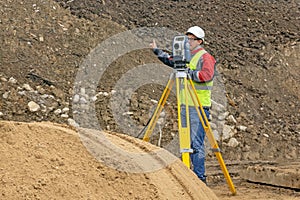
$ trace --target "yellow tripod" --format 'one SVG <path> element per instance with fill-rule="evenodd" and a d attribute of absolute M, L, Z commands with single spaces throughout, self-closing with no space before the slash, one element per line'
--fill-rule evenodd
<path fill-rule="evenodd" d="M 179 139 L 180 147 L 180 152 L 182 156 L 182 160 L 185 165 L 190 169 L 190 153 L 193 153 L 193 149 L 191 149 L 190 132 L 190 125 L 188 103 L 188 98 L 184 98 L 186 102 L 181 102 L 180 94 L 191 98 L 207 137 L 214 153 L 219 163 L 228 184 L 231 192 L 235 195 L 236 191 L 221 154 L 220 149 L 215 139 L 213 134 L 209 123 L 199 98 L 196 94 L 196 90 L 193 83 L 190 78 L 185 68 L 175 68 L 167 84 L 159 101 L 155 111 L 151 119 L 144 135 L 143 140 L 148 142 L 161 112 L 165 104 L 175 82 L 176 82 L 176 92 L 177 98 L 178 118 Z M 186 117 L 186 126 L 182 127 L 182 120 L 180 116 L 181 112 L 181 106 L 183 104 L 185 105 Z"/>

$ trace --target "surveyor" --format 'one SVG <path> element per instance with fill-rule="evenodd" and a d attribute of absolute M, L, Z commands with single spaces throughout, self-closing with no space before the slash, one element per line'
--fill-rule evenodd
<path fill-rule="evenodd" d="M 211 101 L 211 90 L 213 85 L 213 81 L 215 70 L 216 61 L 213 56 L 206 51 L 203 47 L 204 42 L 205 34 L 204 30 L 198 26 L 192 26 L 185 33 L 188 38 L 190 49 L 191 57 L 191 61 L 186 66 L 188 69 L 188 73 L 196 89 L 197 95 L 202 105 L 206 115 L 208 119 L 210 115 Z M 190 156 L 193 170 L 200 180 L 206 183 L 205 165 L 205 145 L 204 147 L 205 132 L 199 118 L 195 107 L 193 103 L 191 102 L 188 107 L 189 107 L 190 131 L 191 143 L 191 147 L 193 151 Z M 172 62 L 172 56 L 157 47 L 155 40 L 154 39 L 150 46 L 154 52 L 163 63 L 169 66 L 174 67 L 174 62 Z M 186 112 L 184 104 L 181 108 L 181 118 L 182 122 L 186 122 Z M 181 102 L 185 102 L 183 99 Z"/>

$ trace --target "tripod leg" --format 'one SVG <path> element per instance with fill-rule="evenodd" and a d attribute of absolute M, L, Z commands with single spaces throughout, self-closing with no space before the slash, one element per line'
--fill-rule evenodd
<path fill-rule="evenodd" d="M 213 151 L 219 163 L 228 185 L 231 191 L 234 196 L 236 194 L 236 190 L 230 176 L 223 159 L 221 154 L 220 149 L 215 139 L 213 134 L 209 123 L 204 110 L 200 101 L 200 100 L 196 94 L 196 90 L 191 80 L 189 80 L 189 81 L 191 88 L 189 86 L 188 90 L 194 104 L 197 111 L 198 116 L 203 127 L 206 135 L 209 141 Z"/>
<path fill-rule="evenodd" d="M 178 118 L 179 137 L 180 145 L 180 152 L 182 155 L 182 160 L 185 165 L 189 168 L 190 168 L 190 154 L 194 151 L 191 149 L 190 132 L 190 128 L 189 111 L 187 99 L 186 97 L 186 102 L 181 102 L 180 97 L 180 82 L 182 82 L 180 78 L 176 78 L 176 84 L 177 98 Z M 185 105 L 185 122 L 182 121 L 181 114 L 181 104 L 184 103 Z M 187 94 L 187 81 L 186 77 L 183 78 L 184 89 L 185 97 Z"/>
<path fill-rule="evenodd" d="M 151 120 L 149 123 L 148 127 L 143 138 L 143 140 L 149 142 L 150 138 L 151 135 L 158 119 L 161 112 L 166 102 L 169 95 L 174 84 L 174 79 L 170 78 L 167 84 L 159 101 L 155 111 Z"/>

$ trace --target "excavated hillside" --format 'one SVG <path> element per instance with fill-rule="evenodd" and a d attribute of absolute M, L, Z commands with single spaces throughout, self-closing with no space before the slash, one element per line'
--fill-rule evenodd
<path fill-rule="evenodd" d="M 151 43 L 151 36 L 157 40 L 161 48 L 169 50 L 173 34 L 166 34 L 170 30 L 183 33 L 189 26 L 196 25 L 203 27 L 206 33 L 205 48 L 218 59 L 218 81 L 223 93 L 220 101 L 225 102 L 221 113 L 217 112 L 217 106 L 213 107 L 214 119 L 223 121 L 216 131 L 219 136 L 218 140 L 224 158 L 240 194 L 235 197 L 228 196 L 228 188 L 212 154 L 208 153 L 208 184 L 221 199 L 297 199 L 299 195 L 299 187 L 288 179 L 279 188 L 268 185 L 258 185 L 246 182 L 240 170 L 257 164 L 276 166 L 288 163 L 299 163 L 300 145 L 300 65 L 300 1 L 267 1 L 226 1 L 214 0 L 205 2 L 179 0 L 155 1 L 117 0 L 105 1 L 34 0 L 20 1 L 2 0 L 0 4 L 0 38 L 2 42 L 0 50 L 0 120 L 23 122 L 41 122 L 45 121 L 89 128 L 98 128 L 126 134 L 137 137 L 147 123 L 163 90 L 163 85 L 167 80 L 170 69 L 158 68 L 133 74 L 126 80 L 128 73 L 149 63 L 161 65 L 149 48 L 144 45 Z M 6 199 L 14 199 L 15 194 L 24 199 L 37 199 L 53 192 L 66 193 L 65 198 L 89 198 L 92 192 L 102 195 L 97 189 L 98 180 L 92 178 L 99 175 L 99 168 L 95 169 L 95 164 L 87 166 L 82 163 L 96 161 L 91 158 L 75 163 L 63 159 L 77 158 L 78 150 L 71 149 L 72 144 L 78 146 L 80 142 L 67 143 L 71 152 L 58 157 L 54 156 L 65 143 L 57 143 L 57 151 L 49 152 L 45 146 L 55 143 L 56 133 L 63 130 L 50 126 L 37 125 L 0 122 L 1 159 L 8 161 L 0 165 L 0 195 Z M 155 199 L 168 198 L 172 191 L 163 192 L 163 184 L 157 185 L 161 180 L 145 176 L 134 178 L 127 174 L 116 175 L 111 171 L 105 171 L 100 175 L 103 181 L 108 180 L 107 197 L 113 195 L 112 199 L 121 199 L 119 190 L 112 186 L 117 181 L 128 199 Z M 168 149 L 177 136 L 177 119 L 175 98 L 173 94 L 167 102 L 161 139 L 158 134 L 153 136 L 151 142 L 169 150 L 176 155 L 176 150 Z M 92 179 L 96 181 L 81 195 L 79 190 L 70 191 L 71 187 L 63 185 L 68 182 L 68 175 L 73 174 L 80 188 Z M 127 180 L 133 184 L 137 181 L 144 180 L 146 184 L 137 190 L 142 193 L 145 187 L 149 189 L 142 198 L 130 187 L 126 187 Z M 188 196 L 193 200 L 196 189 L 191 192 L 177 180 L 174 184 L 183 190 L 182 196 L 175 194 L 178 199 Z M 88 77 L 90 69 L 95 70 L 93 75 L 98 76 L 101 71 L 102 78 L 96 82 Z M 116 90 L 116 83 L 120 82 L 130 87 L 123 91 Z M 48 171 L 44 171 L 44 175 L 34 173 L 37 167 L 47 166 Z M 38 155 L 24 149 L 29 147 L 36 151 L 42 148 Z M 138 40 L 131 38 L 132 34 L 129 29 L 138 34 Z M 109 66 L 104 70 L 100 66 L 108 60 Z M 112 104 L 115 94 L 119 94 L 116 105 Z M 74 168 L 67 169 L 72 164 L 79 167 L 77 172 Z M 82 173 L 81 169 L 89 171 L 92 165 L 92 173 Z M 59 180 L 64 177 L 57 187 L 52 183 Z M 260 183 L 278 185 L 260 179 Z M 150 83 L 141 83 L 146 76 Z M 55 167 L 61 167 L 63 171 L 56 171 Z M 19 134 L 23 128 L 27 130 L 23 134 Z M 299 165 L 291 165 L 293 169 L 297 169 Z M 23 174 L 32 173 L 32 178 Z M 125 113 L 121 107 L 129 108 Z M 24 169 L 24 163 L 31 168 Z M 116 117 L 117 110 L 122 111 Z M 154 77 L 161 80 L 155 82 Z M 41 134 L 43 128 L 47 131 Z M 130 96 L 127 101 L 127 92 Z"/>
<path fill-rule="evenodd" d="M 233 148 L 227 145 L 228 141 L 221 141 L 226 157 L 230 159 L 254 160 L 295 159 L 299 157 L 299 138 L 300 120 L 299 57 L 300 52 L 299 41 L 299 1 L 220 1 L 216 0 L 203 3 L 199 1 L 147 1 L 143 2 L 137 1 L 57 1 L 64 7 L 70 10 L 73 15 L 92 21 L 102 18 L 108 18 L 130 29 L 145 27 L 164 27 L 181 32 L 185 31 L 188 27 L 196 24 L 202 26 L 206 31 L 206 49 L 212 53 L 219 61 L 218 70 L 221 75 L 225 85 L 225 91 L 228 104 L 228 116 L 232 115 L 234 120 L 227 120 L 226 124 L 231 126 L 239 145 Z M 121 57 L 113 63 L 104 84 L 100 86 L 99 91 L 110 92 L 121 75 L 118 75 L 119 66 L 122 66 L 123 74 L 133 66 L 137 66 L 146 63 L 155 62 L 146 52 L 131 52 L 127 57 Z M 139 125 L 145 125 L 149 117 L 149 111 L 144 112 L 153 105 L 148 103 L 152 99 L 158 100 L 163 88 L 151 85 L 149 89 L 143 88 L 137 91 L 138 95 L 132 97 L 130 106 L 133 113 L 133 117 Z M 108 127 L 119 131 L 123 130 L 116 126 L 109 105 L 109 98 L 105 97 L 97 100 L 98 119 L 103 123 L 102 127 Z M 170 111 L 170 124 L 166 124 L 166 138 L 161 140 L 167 144 L 171 137 L 170 132 L 174 134 L 173 124 L 175 124 L 176 115 Z M 171 110 L 175 108 L 171 106 Z"/>

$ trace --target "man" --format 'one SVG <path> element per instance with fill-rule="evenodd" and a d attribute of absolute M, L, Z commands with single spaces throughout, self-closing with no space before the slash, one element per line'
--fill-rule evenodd
<path fill-rule="evenodd" d="M 213 56 L 204 50 L 203 45 L 205 34 L 202 28 L 198 26 L 193 26 L 188 29 L 186 33 L 189 41 L 191 56 L 192 58 L 189 64 L 187 64 L 188 69 L 188 73 L 193 82 L 196 89 L 197 95 L 202 105 L 206 115 L 209 119 L 210 112 L 209 110 L 211 106 L 211 91 L 213 84 L 213 79 L 215 71 L 215 67 L 216 61 Z M 204 143 L 205 133 L 193 103 L 190 101 L 188 101 L 189 106 L 190 124 L 191 148 L 192 146 L 193 152 L 191 154 L 191 161 L 193 166 L 193 170 L 199 178 L 206 184 L 205 165 L 205 148 Z M 174 62 L 172 62 L 172 57 L 165 52 L 157 48 L 155 41 L 153 41 L 150 45 L 154 52 L 162 62 L 172 67 L 174 66 Z M 181 111 L 181 116 L 182 122 L 186 122 L 186 117 L 185 106 L 182 106 Z M 181 102 L 184 102 L 181 98 Z"/>

